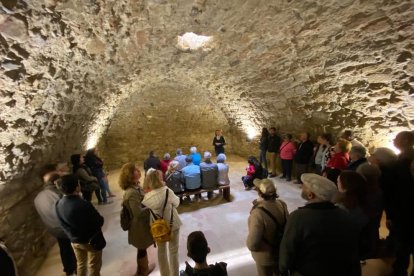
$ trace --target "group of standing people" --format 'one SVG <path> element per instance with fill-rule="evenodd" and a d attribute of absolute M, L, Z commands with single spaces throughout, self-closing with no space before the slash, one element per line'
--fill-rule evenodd
<path fill-rule="evenodd" d="M 72 171 L 79 179 L 81 186 L 82 195 L 84 199 L 90 202 L 92 198 L 92 194 L 95 193 L 97 199 L 99 204 L 109 204 L 113 202 L 107 198 L 115 196 L 110 190 L 107 177 L 107 173 L 104 171 L 103 166 L 104 164 L 102 160 L 98 155 L 95 149 L 93 148 L 87 151 L 85 155 L 77 154 L 72 155 L 70 159 L 72 166 Z"/>
<path fill-rule="evenodd" d="M 407 275 L 410 257 L 414 252 L 414 224 L 411 218 L 414 210 L 414 133 L 410 131 L 399 132 L 394 140 L 395 147 L 400 150 L 399 156 L 387 148 L 377 148 L 368 158 L 362 144 L 355 140 L 349 131 L 345 131 L 335 144 L 330 143 L 328 151 L 330 155 L 323 170 L 323 164 L 314 162 L 313 173 L 301 173 L 302 191 L 301 196 L 307 201 L 306 205 L 287 215 L 283 202 L 278 198 L 273 182 L 269 179 L 257 179 L 253 181 L 261 200 L 254 200 L 248 223 L 250 229 L 246 244 L 252 252 L 252 256 L 256 263 L 258 275 L 332 275 L 361 275 L 361 264 L 365 259 L 381 257 L 383 253 L 380 246 L 379 231 L 380 223 L 384 210 L 387 221 L 387 226 L 390 232 L 388 239 L 393 242 L 396 248 L 392 275 Z M 325 151 L 323 140 L 329 140 L 330 136 L 325 134 L 318 137 L 319 146 L 315 150 L 315 154 L 321 148 Z"/>

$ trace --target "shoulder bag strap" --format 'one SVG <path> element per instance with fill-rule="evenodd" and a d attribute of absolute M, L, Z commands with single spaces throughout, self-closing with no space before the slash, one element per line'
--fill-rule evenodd
<path fill-rule="evenodd" d="M 170 225 L 170 229 L 172 229 L 173 223 L 173 206 L 171 203 L 171 210 Z M 163 214 L 164 214 L 165 208 L 168 200 L 169 190 L 167 187 L 166 194 L 166 198 L 164 204 L 163 210 Z"/>
<path fill-rule="evenodd" d="M 257 207 L 260 209 L 264 211 L 268 216 L 272 218 L 273 222 L 274 221 L 278 228 L 280 227 L 280 224 L 275 217 L 275 216 L 272 215 L 266 208 L 262 207 Z"/>
<path fill-rule="evenodd" d="M 291 143 L 292 142 L 289 142 L 287 143 L 282 147 L 279 149 L 279 152 L 281 152 L 281 150 L 285 148 L 287 145 Z"/>

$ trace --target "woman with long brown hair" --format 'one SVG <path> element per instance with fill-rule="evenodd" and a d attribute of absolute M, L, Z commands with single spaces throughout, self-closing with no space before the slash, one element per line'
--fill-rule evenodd
<path fill-rule="evenodd" d="M 127 163 L 122 166 L 119 178 L 119 185 L 124 192 L 123 201 L 132 216 L 130 228 L 128 230 L 128 243 L 137 248 L 137 271 L 135 275 L 139 275 L 146 276 L 154 269 L 155 265 L 149 266 L 147 252 L 147 248 L 153 244 L 154 244 L 150 231 L 149 221 L 150 217 L 150 213 L 148 209 L 143 207 L 141 203 L 144 197 L 145 193 L 143 189 L 140 185 L 141 172 L 135 163 Z"/>

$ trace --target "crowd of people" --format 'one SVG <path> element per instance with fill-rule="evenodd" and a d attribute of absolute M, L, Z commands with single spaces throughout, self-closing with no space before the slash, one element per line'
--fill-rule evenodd
<path fill-rule="evenodd" d="M 331 133 L 325 133 L 318 136 L 316 146 L 311 142 L 309 133 L 302 133 L 299 137 L 300 142 L 296 144 L 289 133 L 283 136 L 283 141 L 272 127 L 270 133 L 264 128 L 260 140 L 260 161 L 253 157 L 248 158 L 247 175 L 241 179 L 249 178 L 249 182 L 244 183 L 247 189 L 254 185 L 262 200 L 254 203 L 249 219 L 249 235 L 247 244 L 256 262 L 258 275 L 293 275 L 350 275 L 361 275 L 361 264 L 367 259 L 381 257 L 386 249 L 395 259 L 393 266 L 393 275 L 407 275 L 410 257 L 414 252 L 414 224 L 412 218 L 414 211 L 414 131 L 401 131 L 394 140 L 395 147 L 400 151 L 399 155 L 387 148 L 376 148 L 369 156 L 364 145 L 354 138 L 352 131 L 346 130 L 335 142 Z M 277 154 L 281 160 L 281 171 L 280 178 L 290 182 L 293 168 L 297 179 L 295 184 L 302 184 L 302 197 L 307 201 L 306 205 L 287 216 L 283 201 L 279 199 L 270 179 L 277 176 Z M 389 234 L 385 244 L 381 242 L 379 235 L 380 222 L 384 213 Z M 260 172 L 267 170 L 266 156 L 271 158 L 271 166 L 268 179 Z M 279 231 L 283 232 L 283 237 L 278 241 Z M 266 150 L 270 147 L 273 151 L 266 155 Z M 273 148 L 279 148 L 278 152 L 274 154 Z"/>
<path fill-rule="evenodd" d="M 212 191 L 207 192 L 207 197 L 210 199 L 214 195 L 212 190 L 221 185 L 229 185 L 230 182 L 228 174 L 229 170 L 229 166 L 226 162 L 226 156 L 224 153 L 224 149 L 216 150 L 216 163 L 212 163 L 212 153 L 205 151 L 202 160 L 200 152 L 199 154 L 196 147 L 191 147 L 189 155 L 184 155 L 182 149 L 176 149 L 176 156 L 172 160 L 169 153 L 165 153 L 163 159 L 161 160 L 155 155 L 154 151 L 151 151 L 148 158 L 144 162 L 145 175 L 149 169 L 160 170 L 162 173 L 162 177 L 168 187 L 177 195 L 181 198 L 181 194 L 186 191 L 196 191 L 200 189 L 207 189 Z M 200 199 L 201 194 L 197 194 L 194 199 Z M 191 200 L 189 195 L 187 199 Z"/>
<path fill-rule="evenodd" d="M 254 157 L 249 158 L 246 179 L 242 179 L 247 188 L 254 188 L 258 194 L 258 199 L 254 201 L 248 220 L 248 229 L 246 245 L 255 261 L 258 275 L 361 275 L 361 262 L 367 259 L 381 257 L 379 233 L 380 221 L 385 210 L 389 236 L 396 246 L 393 275 L 406 275 L 410 256 L 414 250 L 414 224 L 412 219 L 414 194 L 414 133 L 410 131 L 400 132 L 393 142 L 401 152 L 398 156 L 390 149 L 378 148 L 368 157 L 364 146 L 356 141 L 348 130 L 334 143 L 331 135 L 326 133 L 318 137 L 316 147 L 310 140 L 310 135 L 306 133 L 300 134 L 300 142 L 297 146 L 288 133 L 281 139 L 273 127 L 268 134 L 265 129 L 260 140 L 260 160 Z M 137 275 L 148 275 L 156 266 L 148 260 L 147 249 L 155 243 L 149 227 L 155 218 L 150 211 L 165 219 L 171 227 L 171 237 L 169 241 L 156 244 L 161 275 L 179 275 L 179 233 L 182 222 L 177 211 L 180 201 L 180 192 L 210 185 L 229 185 L 228 168 L 222 146 L 216 153 L 217 164 L 213 163 L 211 152 L 204 152 L 204 163 L 196 148 L 192 147 L 188 155 L 184 155 L 181 149 L 177 149 L 175 159 L 166 154 L 160 161 L 152 151 L 144 163 L 144 181 L 140 184 L 141 172 L 137 164 L 129 162 L 122 167 L 118 182 L 124 192 L 123 201 L 132 217 L 128 232 L 128 243 L 137 248 Z M 101 229 L 104 219 L 90 202 L 92 193 L 99 187 L 103 203 L 108 201 L 109 190 L 104 185 L 105 174 L 102 169 L 102 161 L 92 149 L 95 162 L 89 162 L 102 170 L 101 174 L 95 173 L 87 165 L 82 155 L 72 155 L 71 160 L 73 168 L 71 173 L 66 166 L 50 165 L 44 167 L 40 175 L 45 185 L 35 200 L 35 206 L 50 232 L 58 241 L 64 270 L 67 275 L 99 275 L 102 262 L 102 250 L 105 245 Z M 197 231 L 190 234 L 187 242 L 188 256 L 196 262 L 194 269 L 188 265 L 180 275 L 227 275 L 225 263 L 207 264 L 206 257 L 210 250 L 202 232 Z M 305 205 L 289 214 L 286 203 L 279 198 L 273 178 L 279 175 L 289 181 L 292 176 L 290 170 L 293 164 L 297 182 L 302 184 L 301 197 L 307 201 Z M 282 171 L 278 172 L 278 158 L 282 159 Z M 271 157 L 269 172 L 267 176 L 267 157 Z M 104 201 L 103 191 L 108 192 Z M 290 153 L 281 153 L 289 148 Z M 269 147 L 271 141 L 276 144 Z M 93 188 L 85 188 L 89 184 Z"/>

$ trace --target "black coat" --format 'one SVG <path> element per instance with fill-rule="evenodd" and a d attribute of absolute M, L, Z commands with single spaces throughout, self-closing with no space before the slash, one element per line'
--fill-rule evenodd
<path fill-rule="evenodd" d="M 281 137 L 279 135 L 275 134 L 273 135 L 269 135 L 268 138 L 268 146 L 267 151 L 270 152 L 278 153 L 280 148 L 281 142 Z"/>
<path fill-rule="evenodd" d="M 319 203 L 309 203 L 290 214 L 285 229 L 280 248 L 279 261 L 281 275 L 295 271 L 308 276 L 351 276 L 360 275 L 360 264 L 358 258 L 358 238 L 360 230 L 348 212 L 341 209 L 329 202 L 323 202 Z"/>
<path fill-rule="evenodd" d="M 313 144 L 310 140 L 306 140 L 306 141 L 299 144 L 298 149 L 297 151 L 294 159 L 296 163 L 301 164 L 310 164 L 313 154 L 313 149 L 314 145 Z"/>
<path fill-rule="evenodd" d="M 87 243 L 93 235 L 100 231 L 105 219 L 98 213 L 98 212 L 90 202 L 84 200 L 78 195 L 67 195 L 58 201 L 56 207 L 57 214 L 65 233 L 68 236 L 72 243 Z"/>
<path fill-rule="evenodd" d="M 144 171 L 146 172 L 151 168 L 159 170 L 161 166 L 161 163 L 158 157 L 153 156 L 149 156 L 144 162 Z"/>

